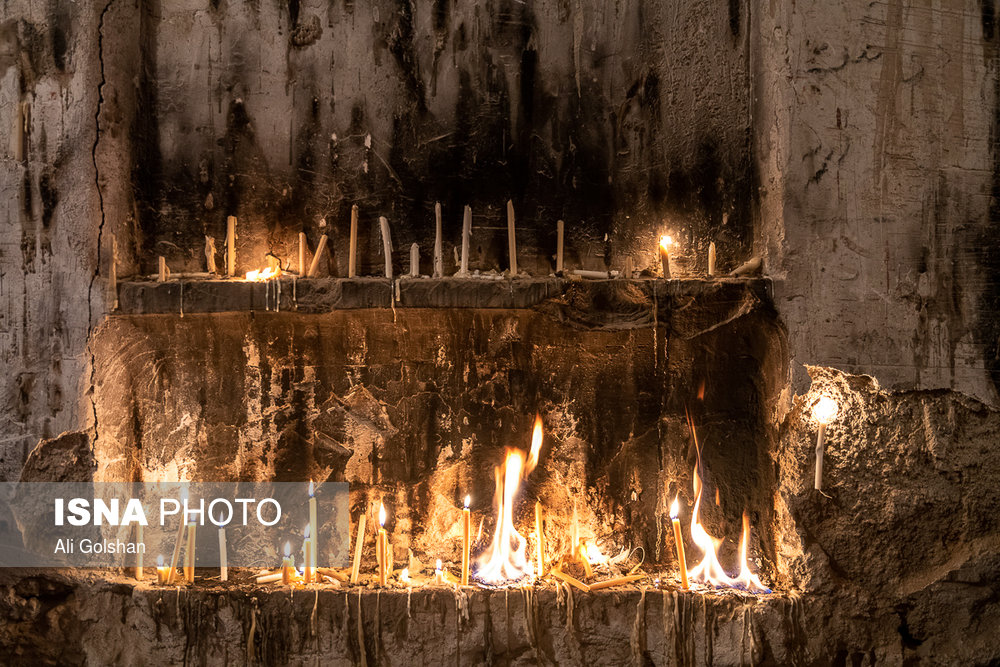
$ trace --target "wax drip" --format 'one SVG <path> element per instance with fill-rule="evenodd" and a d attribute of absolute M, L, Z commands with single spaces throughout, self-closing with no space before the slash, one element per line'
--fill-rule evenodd
<path fill-rule="evenodd" d="M 524 627 L 531 646 L 538 652 L 538 643 L 534 599 L 534 590 L 526 587 L 521 589 L 525 609 L 524 616 Z"/>
<path fill-rule="evenodd" d="M 180 297 L 179 296 L 180 310 L 180 318 L 184 317 L 183 299 L 184 295 L 184 286 L 183 281 L 179 281 Z"/>
<path fill-rule="evenodd" d="M 631 649 L 633 654 L 634 664 L 642 664 L 645 651 L 645 599 L 646 589 L 642 587 L 640 598 L 636 606 L 636 612 L 633 624 L 630 640 Z"/>
<path fill-rule="evenodd" d="M 381 624 L 380 599 L 381 589 L 376 591 L 376 598 L 375 621 L 376 625 L 375 632 L 375 647 L 376 651 L 375 660 L 375 665 L 380 665 L 381 633 Z"/>
<path fill-rule="evenodd" d="M 359 647 L 360 666 L 367 667 L 367 660 L 363 627 L 363 620 L 361 600 L 361 591 L 359 587 L 358 594 L 358 609 L 357 632 Z"/>
<path fill-rule="evenodd" d="M 566 619 L 565 624 L 568 631 L 572 633 L 574 624 L 573 620 L 574 606 L 574 596 L 572 588 L 565 583 L 560 584 L 565 587 L 566 603 Z"/>
<path fill-rule="evenodd" d="M 411 617 L 411 601 L 412 587 L 407 587 L 407 618 L 410 619 Z"/>
<path fill-rule="evenodd" d="M 311 636 L 315 637 L 317 634 L 317 625 L 318 605 L 318 601 L 319 589 L 317 588 L 315 592 L 314 604 L 310 618 L 310 626 Z"/>
<path fill-rule="evenodd" d="M 246 660 L 247 664 L 253 664 L 254 651 L 253 649 L 257 624 L 258 609 L 257 604 L 257 597 L 251 599 L 253 605 L 252 609 L 251 624 L 246 645 Z"/>

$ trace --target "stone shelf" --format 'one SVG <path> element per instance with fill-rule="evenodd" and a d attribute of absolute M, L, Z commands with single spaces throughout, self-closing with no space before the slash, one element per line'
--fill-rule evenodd
<path fill-rule="evenodd" d="M 665 304 L 670 299 L 689 297 L 710 303 L 739 302 L 751 297 L 758 301 L 771 302 L 771 282 L 765 278 L 737 279 L 610 279 L 522 278 L 511 280 L 494 280 L 483 278 L 403 278 L 393 281 L 383 278 L 334 278 L 302 279 L 287 276 L 265 282 L 218 279 L 175 279 L 164 282 L 144 281 L 123 281 L 119 283 L 119 307 L 112 315 L 127 315 L 248 312 L 257 311 L 324 313 L 340 310 L 382 308 L 458 308 L 503 309 L 531 308 L 548 301 L 574 297 L 596 302 L 626 298 L 646 300 L 656 299 Z"/>

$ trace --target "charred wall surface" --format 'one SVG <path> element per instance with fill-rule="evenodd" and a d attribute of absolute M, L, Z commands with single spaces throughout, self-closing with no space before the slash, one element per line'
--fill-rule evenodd
<path fill-rule="evenodd" d="M 556 219 L 567 222 L 567 264 L 589 268 L 620 267 L 625 253 L 635 255 L 637 269 L 655 260 L 655 240 L 666 226 L 689 246 L 718 242 L 722 269 L 736 264 L 749 252 L 752 235 L 753 164 L 750 151 L 747 9 L 742 2 L 551 1 L 528 3 L 500 0 L 471 4 L 407 0 L 220 3 L 189 0 L 142 3 L 142 66 L 132 182 L 137 194 L 143 271 L 152 272 L 159 254 L 175 269 L 203 270 L 204 235 L 224 237 L 226 215 L 239 216 L 238 272 L 259 267 L 269 249 L 287 259 L 294 255 L 298 232 L 305 231 L 313 248 L 323 232 L 331 236 L 328 271 L 345 276 L 350 206 L 359 205 L 361 272 L 381 270 L 380 214 L 390 219 L 397 249 L 418 241 L 427 254 L 434 238 L 433 202 L 443 204 L 447 270 L 453 270 L 451 247 L 459 242 L 464 204 L 474 207 L 472 269 L 507 269 L 505 203 L 512 198 L 517 212 L 522 270 L 544 275 L 553 270 Z"/>
<path fill-rule="evenodd" d="M 538 469 L 528 477 L 525 504 L 542 497 L 555 525 L 568 525 L 575 503 L 587 532 L 613 553 L 628 545 L 645 547 L 648 561 L 674 558 L 662 529 L 664 511 L 676 493 L 689 499 L 695 454 L 684 417 L 688 405 L 702 430 L 704 470 L 709 497 L 719 490 L 720 505 L 708 509 L 713 529 L 738 537 L 741 511 L 747 507 L 760 528 L 760 553 L 768 558 L 774 484 L 768 451 L 774 432 L 768 425 L 783 374 L 783 334 L 766 305 L 741 288 L 695 298 L 669 297 L 635 285 L 613 283 L 599 298 L 583 290 L 528 310 L 368 309 L 318 314 L 274 313 L 120 316 L 110 318 L 96 335 L 97 479 L 287 480 L 328 479 L 351 482 L 354 517 L 380 498 L 391 508 L 389 525 L 398 546 L 431 553 L 454 543 L 462 498 L 471 493 L 475 515 L 487 517 L 483 535 L 492 535 L 494 467 L 502 463 L 505 447 L 528 449 L 533 415 L 541 413 L 547 434 Z"/>

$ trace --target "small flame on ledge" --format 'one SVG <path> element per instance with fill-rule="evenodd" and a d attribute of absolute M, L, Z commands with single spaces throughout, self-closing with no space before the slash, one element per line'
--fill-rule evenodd
<path fill-rule="evenodd" d="M 247 273 L 245 279 L 248 281 L 253 281 L 260 282 L 276 278 L 282 275 L 281 269 L 276 267 L 269 267 L 264 269 L 254 270 Z"/>

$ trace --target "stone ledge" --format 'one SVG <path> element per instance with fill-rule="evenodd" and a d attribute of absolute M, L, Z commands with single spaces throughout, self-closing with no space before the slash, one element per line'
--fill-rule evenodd
<path fill-rule="evenodd" d="M 665 303 L 671 298 L 690 297 L 716 303 L 742 301 L 749 295 L 770 302 L 770 282 L 767 278 L 706 280 L 702 279 L 606 279 L 521 278 L 513 280 L 494 280 L 483 278 L 403 278 L 393 281 L 383 278 L 339 278 L 299 279 L 288 276 L 266 282 L 217 279 L 177 279 L 164 282 L 126 281 L 119 283 L 119 307 L 111 315 L 128 315 L 270 311 L 293 311 L 301 313 L 324 313 L 339 310 L 374 308 L 460 308 L 505 309 L 531 308 L 548 301 L 571 295 L 594 301 L 614 300 L 627 291 L 640 298 L 658 299 Z"/>

